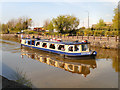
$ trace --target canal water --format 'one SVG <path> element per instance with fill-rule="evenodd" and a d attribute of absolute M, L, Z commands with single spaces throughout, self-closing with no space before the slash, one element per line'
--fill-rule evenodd
<path fill-rule="evenodd" d="M 2 44 L 1 50 L 2 54 L 2 64 L 2 75 L 6 77 L 11 80 L 15 80 L 26 85 L 30 86 L 34 88 L 117 88 L 118 86 L 118 52 L 117 50 L 113 50 L 96 48 L 91 48 L 95 50 L 96 50 L 98 54 L 96 58 L 97 59 L 79 60 L 74 60 L 64 59 L 61 57 L 55 54 L 49 53 L 46 52 L 33 49 L 24 47 L 21 48 L 19 40 L 17 37 L 5 37 L 2 39 L 0 39 L 0 44 Z"/>

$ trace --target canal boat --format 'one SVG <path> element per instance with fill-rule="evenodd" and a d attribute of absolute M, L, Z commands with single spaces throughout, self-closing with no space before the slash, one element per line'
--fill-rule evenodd
<path fill-rule="evenodd" d="M 21 39 L 21 46 L 24 46 L 33 48 L 45 51 L 54 53 L 59 54 L 59 55 L 64 57 L 65 58 L 75 58 L 86 57 L 90 57 L 94 58 L 97 54 L 97 52 L 95 51 L 90 50 L 89 45 L 90 44 L 87 40 L 80 42 L 76 41 L 72 42 L 63 42 L 62 40 L 58 39 L 42 39 L 40 40 L 36 38 L 37 39 Z"/>

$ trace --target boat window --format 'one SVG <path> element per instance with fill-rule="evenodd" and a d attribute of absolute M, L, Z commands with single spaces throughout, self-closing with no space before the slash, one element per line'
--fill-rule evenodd
<path fill-rule="evenodd" d="M 73 46 L 70 46 L 68 49 L 68 50 L 73 52 Z"/>
<path fill-rule="evenodd" d="M 73 71 L 73 65 L 68 65 L 68 69 L 69 71 Z"/>
<path fill-rule="evenodd" d="M 47 62 L 47 58 L 45 57 L 43 57 L 42 60 L 42 62 L 46 63 Z"/>
<path fill-rule="evenodd" d="M 27 40 L 26 39 L 24 43 L 27 44 Z"/>
<path fill-rule="evenodd" d="M 64 51 L 65 50 L 64 45 L 59 45 L 58 48 L 58 50 L 60 50 Z"/>
<path fill-rule="evenodd" d="M 88 49 L 88 45 L 86 44 L 84 45 L 82 45 L 82 51 L 87 51 Z"/>
<path fill-rule="evenodd" d="M 40 42 L 38 42 L 37 41 L 36 46 L 40 46 Z"/>
<path fill-rule="evenodd" d="M 75 51 L 79 51 L 79 45 L 75 45 L 74 47 Z"/>
<path fill-rule="evenodd" d="M 48 48 L 47 47 L 47 43 L 43 43 L 42 47 Z"/>
<path fill-rule="evenodd" d="M 32 44 L 33 46 L 35 42 L 33 41 L 35 40 L 32 40 Z"/>
<path fill-rule="evenodd" d="M 30 41 L 28 41 L 28 45 L 30 45 Z"/>
<path fill-rule="evenodd" d="M 35 55 L 33 53 L 31 56 L 32 59 L 35 59 Z"/>
<path fill-rule="evenodd" d="M 50 44 L 50 47 L 49 48 L 55 49 L 55 44 Z"/>

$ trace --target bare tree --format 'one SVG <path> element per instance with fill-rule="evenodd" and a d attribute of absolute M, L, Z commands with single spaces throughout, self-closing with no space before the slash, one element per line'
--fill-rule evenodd
<path fill-rule="evenodd" d="M 48 28 L 46 27 L 50 24 L 50 20 L 48 19 L 47 18 L 44 22 L 43 28 L 44 27 L 46 29 Z"/>

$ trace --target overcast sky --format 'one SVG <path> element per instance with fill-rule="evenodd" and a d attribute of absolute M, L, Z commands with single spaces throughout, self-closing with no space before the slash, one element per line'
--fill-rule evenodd
<path fill-rule="evenodd" d="M 87 27 L 88 25 L 88 13 L 89 11 L 90 27 L 93 24 L 97 23 L 99 20 L 101 18 L 105 20 L 105 22 L 112 22 L 113 17 L 114 15 L 114 11 L 113 11 L 117 6 L 117 1 L 109 0 L 103 0 L 107 2 L 103 2 L 102 0 L 89 0 L 89 3 L 88 0 L 84 0 L 84 3 L 83 0 L 62 0 L 62 2 L 57 0 L 56 1 L 50 0 L 45 0 L 44 2 L 41 0 L 38 3 L 38 0 L 34 0 L 34 2 L 31 0 L 25 2 L 21 0 L 22 1 L 17 0 L 17 3 L 15 0 L 11 0 L 11 2 L 7 0 L 3 0 L 5 1 L 1 1 L 1 8 L 0 15 L 2 23 L 5 23 L 9 20 L 13 18 L 17 18 L 22 16 L 26 16 L 33 19 L 34 24 L 32 25 L 35 26 L 43 26 L 44 21 L 47 19 L 51 20 L 51 19 L 56 17 L 60 15 L 73 15 L 80 19 L 80 26 L 84 26 Z"/>

